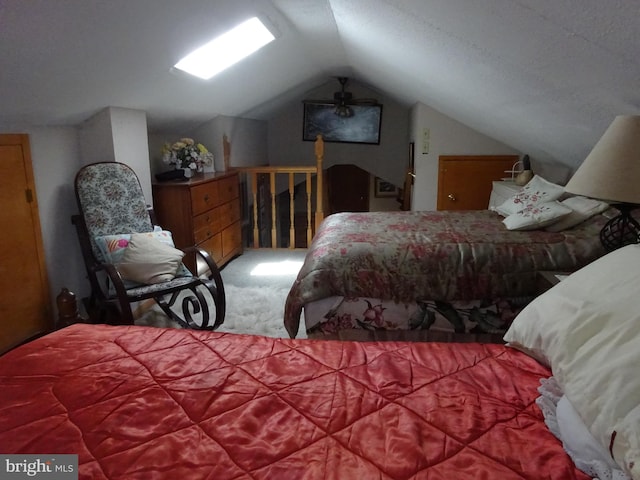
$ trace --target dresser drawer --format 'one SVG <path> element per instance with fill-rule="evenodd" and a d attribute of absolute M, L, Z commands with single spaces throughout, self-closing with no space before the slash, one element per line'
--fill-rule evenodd
<path fill-rule="evenodd" d="M 207 183 L 195 186 L 191 190 L 191 199 L 193 215 L 198 215 L 207 211 L 216 206 L 220 203 L 219 198 L 218 182 L 209 182 Z"/>
<path fill-rule="evenodd" d="M 222 253 L 224 257 L 226 257 L 237 252 L 239 254 L 242 241 L 241 236 L 241 222 L 236 222 L 236 223 L 226 228 L 222 232 Z"/>
<path fill-rule="evenodd" d="M 193 220 L 194 238 L 196 245 L 211 237 L 216 233 L 220 231 L 222 227 L 221 218 L 221 209 L 224 207 L 217 207 L 197 216 Z"/>
<path fill-rule="evenodd" d="M 212 257 L 215 262 L 218 263 L 223 259 L 222 233 L 218 233 L 198 245 L 201 248 L 207 251 Z"/>
<path fill-rule="evenodd" d="M 240 220 L 240 214 L 239 199 L 235 199 L 222 205 L 216 209 L 216 213 L 220 215 L 220 228 L 224 228 Z"/>
<path fill-rule="evenodd" d="M 239 188 L 238 179 L 236 175 L 222 179 L 218 183 L 218 195 L 219 203 L 225 203 L 239 197 Z"/>

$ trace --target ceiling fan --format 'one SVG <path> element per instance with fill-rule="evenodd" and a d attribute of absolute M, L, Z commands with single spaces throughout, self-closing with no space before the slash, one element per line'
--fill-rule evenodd
<path fill-rule="evenodd" d="M 336 77 L 341 86 L 341 90 L 334 93 L 333 100 L 304 100 L 303 103 L 308 104 L 335 104 L 334 114 L 343 117 L 350 117 L 354 114 L 353 109 L 349 106 L 364 105 L 378 105 L 377 100 L 370 98 L 354 99 L 352 93 L 345 90 L 346 85 L 348 81 L 348 77 Z"/>

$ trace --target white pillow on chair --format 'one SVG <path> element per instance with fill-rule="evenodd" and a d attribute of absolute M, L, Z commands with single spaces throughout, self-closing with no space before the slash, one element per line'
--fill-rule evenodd
<path fill-rule="evenodd" d="M 184 252 L 145 234 L 133 233 L 120 261 L 116 266 L 123 279 L 145 284 L 152 284 L 165 282 L 174 279 L 182 262 Z"/>

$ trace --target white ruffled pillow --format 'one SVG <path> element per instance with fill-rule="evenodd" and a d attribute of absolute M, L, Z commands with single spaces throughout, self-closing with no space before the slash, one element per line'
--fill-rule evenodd
<path fill-rule="evenodd" d="M 609 453 L 592 435 L 558 384 L 554 377 L 550 378 L 541 380 L 541 385 L 538 389 L 542 395 L 536 399 L 536 403 L 543 413 L 547 427 L 562 443 L 565 450 L 571 458 L 578 469 L 589 475 L 591 478 L 603 480 L 631 480 L 611 458 Z"/>
<path fill-rule="evenodd" d="M 556 201 L 542 203 L 530 204 L 523 209 L 506 217 L 503 222 L 508 230 L 526 230 L 539 229 L 558 221 L 571 214 L 572 210 Z"/>
<path fill-rule="evenodd" d="M 506 342 L 541 359 L 551 367 L 554 375 L 573 406 L 598 442 L 609 451 L 618 465 L 633 478 L 640 478 L 640 376 L 637 369 L 640 364 L 640 310 L 638 306 L 638 273 L 640 269 L 640 244 L 621 248 L 597 260 L 565 279 L 529 304 L 516 318 L 503 338 Z"/>
<path fill-rule="evenodd" d="M 558 232 L 572 228 L 585 221 L 595 215 L 601 213 L 610 206 L 605 202 L 581 196 L 575 196 L 566 199 L 561 202 L 564 205 L 571 208 L 572 212 L 568 215 L 547 227 L 546 230 L 552 232 Z"/>
<path fill-rule="evenodd" d="M 559 199 L 564 193 L 564 187 L 550 182 L 535 174 L 531 181 L 525 185 L 521 191 L 508 199 L 500 205 L 494 209 L 498 213 L 503 216 L 507 217 L 522 210 L 528 206 L 553 201 Z"/>

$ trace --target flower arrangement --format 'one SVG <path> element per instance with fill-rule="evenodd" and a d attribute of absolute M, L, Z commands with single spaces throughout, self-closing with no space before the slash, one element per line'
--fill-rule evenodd
<path fill-rule="evenodd" d="M 162 148 L 162 159 L 165 164 L 175 164 L 175 168 L 189 168 L 193 170 L 202 171 L 204 165 L 209 166 L 213 164 L 213 154 L 209 152 L 203 144 L 199 143 L 196 144 L 194 140 L 190 138 L 182 138 L 173 144 L 165 143 Z"/>

